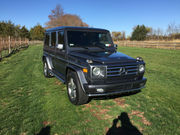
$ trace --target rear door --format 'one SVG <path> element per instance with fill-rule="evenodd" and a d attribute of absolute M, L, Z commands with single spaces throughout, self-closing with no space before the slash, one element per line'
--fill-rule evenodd
<path fill-rule="evenodd" d="M 54 40 L 57 40 L 55 39 L 54 38 L 54 32 L 48 32 L 46 33 L 45 34 L 45 41 L 44 45 L 45 43 L 44 47 L 44 51 L 47 55 L 49 59 L 50 64 L 52 68 L 54 67 L 55 59 L 55 47 Z M 55 36 L 56 38 L 56 35 Z"/>
<path fill-rule="evenodd" d="M 65 42 L 64 36 L 64 32 L 63 30 L 61 31 L 57 31 L 57 39 L 56 50 L 56 54 L 55 56 L 56 60 L 56 64 L 55 66 L 57 74 L 63 79 L 65 79 L 66 65 L 67 64 L 66 61 L 66 51 L 65 44 L 64 40 Z M 58 49 L 57 46 L 59 44 L 63 45 L 63 49 Z"/>

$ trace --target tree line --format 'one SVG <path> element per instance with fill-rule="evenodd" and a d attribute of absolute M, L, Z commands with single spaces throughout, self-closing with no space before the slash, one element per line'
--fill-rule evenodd
<path fill-rule="evenodd" d="M 170 23 L 167 28 L 166 31 L 163 31 L 161 28 L 155 29 L 154 28 L 143 25 L 138 25 L 133 28 L 133 32 L 132 32 L 131 36 L 126 37 L 124 31 L 122 32 L 112 32 L 112 37 L 114 41 L 123 40 L 135 40 L 139 41 L 146 40 L 169 40 L 180 39 L 180 25 L 178 25 L 174 23 Z"/>
<path fill-rule="evenodd" d="M 30 29 L 29 31 L 26 27 L 26 26 L 15 25 L 15 24 L 10 21 L 0 21 L 0 36 L 3 37 L 9 36 L 16 37 L 27 38 L 31 40 L 43 40 L 44 36 L 45 29 L 39 24 L 38 24 Z"/>
<path fill-rule="evenodd" d="M 82 21 L 82 19 L 77 15 L 72 14 L 64 13 L 63 8 L 59 4 L 54 8 L 56 9 L 51 10 L 51 14 L 48 16 L 49 20 L 49 21 L 45 23 L 45 27 L 44 27 L 39 24 L 33 27 L 29 30 L 24 26 L 16 25 L 10 21 L 0 21 L 0 36 L 4 37 L 7 36 L 19 37 L 23 38 L 27 38 L 31 40 L 43 40 L 45 31 L 45 29 L 61 26 L 72 26 L 89 27 L 87 26 L 89 25 Z"/>

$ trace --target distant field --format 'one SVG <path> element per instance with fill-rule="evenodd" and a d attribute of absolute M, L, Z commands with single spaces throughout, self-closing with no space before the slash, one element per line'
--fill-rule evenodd
<path fill-rule="evenodd" d="M 55 78 L 48 79 L 43 76 L 41 59 L 42 53 L 42 48 L 41 44 L 36 46 L 31 46 L 27 49 L 12 55 L 11 57 L 3 59 L 0 63 L 0 135 L 22 135 L 37 134 L 43 131 L 52 135 L 59 135 L 64 134 L 68 135 L 75 134 L 100 135 L 105 134 L 108 132 L 122 134 L 127 132 L 131 129 L 134 134 L 139 133 L 153 135 L 180 135 L 180 55 L 180 51 L 176 50 L 169 50 L 129 47 L 119 47 L 118 50 L 133 57 L 139 56 L 143 57 L 146 63 L 146 71 L 145 75 L 148 79 L 146 87 L 139 94 L 114 99 L 104 100 L 92 100 L 88 105 L 76 106 L 72 105 L 68 100 L 66 92 L 66 86 Z M 113 122 L 118 124 L 112 127 Z M 121 120 L 115 119 L 119 116 Z"/>

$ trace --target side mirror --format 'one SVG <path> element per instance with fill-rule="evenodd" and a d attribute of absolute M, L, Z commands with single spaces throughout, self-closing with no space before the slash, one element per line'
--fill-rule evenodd
<path fill-rule="evenodd" d="M 114 46 L 117 50 L 118 46 L 117 43 L 116 45 L 115 43 Z"/>
<path fill-rule="evenodd" d="M 63 44 L 58 44 L 56 47 L 61 50 L 63 49 Z"/>

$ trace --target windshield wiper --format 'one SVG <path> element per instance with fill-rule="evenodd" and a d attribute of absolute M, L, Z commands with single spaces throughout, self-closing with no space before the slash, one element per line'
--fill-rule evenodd
<path fill-rule="evenodd" d="M 89 47 L 83 46 L 79 46 L 77 47 L 83 48 L 89 50 Z"/>
<path fill-rule="evenodd" d="M 96 45 L 96 47 L 98 47 L 106 51 L 108 49 L 104 46 L 100 45 Z"/>

